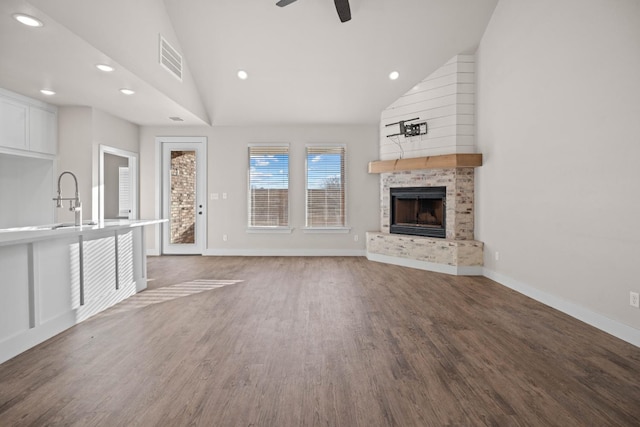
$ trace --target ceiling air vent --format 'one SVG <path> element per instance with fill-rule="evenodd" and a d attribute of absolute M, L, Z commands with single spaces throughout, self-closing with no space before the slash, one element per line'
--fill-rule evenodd
<path fill-rule="evenodd" d="M 160 36 L 159 51 L 159 61 L 161 65 L 173 75 L 181 81 L 182 81 L 182 55 L 165 40 L 164 37 Z"/>

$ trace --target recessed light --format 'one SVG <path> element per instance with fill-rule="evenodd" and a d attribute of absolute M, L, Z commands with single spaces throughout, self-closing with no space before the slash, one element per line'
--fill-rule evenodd
<path fill-rule="evenodd" d="M 238 78 L 242 80 L 246 80 L 248 78 L 248 74 L 247 72 L 243 70 L 239 70 L 237 73 Z"/>
<path fill-rule="evenodd" d="M 44 25 L 42 21 L 38 20 L 38 19 L 28 15 L 19 13 L 17 13 L 13 15 L 14 19 L 23 24 L 32 27 L 41 27 Z"/>
<path fill-rule="evenodd" d="M 180 117 L 176 116 L 172 116 L 168 118 L 171 120 L 177 122 L 182 122 L 185 120 Z"/>
<path fill-rule="evenodd" d="M 102 71 L 105 72 L 110 72 L 114 71 L 114 67 L 111 66 L 106 64 L 97 64 L 96 67 L 97 68 Z"/>
<path fill-rule="evenodd" d="M 399 72 L 395 71 L 392 71 L 389 75 L 389 79 L 393 80 L 397 80 L 399 77 Z"/>
<path fill-rule="evenodd" d="M 47 96 L 51 96 L 56 94 L 56 92 L 52 90 L 46 89 L 41 89 L 40 92 L 45 95 Z"/>
<path fill-rule="evenodd" d="M 131 95 L 135 94 L 135 91 L 132 90 L 127 88 L 123 88 L 119 90 L 121 91 L 120 92 L 126 95 Z"/>

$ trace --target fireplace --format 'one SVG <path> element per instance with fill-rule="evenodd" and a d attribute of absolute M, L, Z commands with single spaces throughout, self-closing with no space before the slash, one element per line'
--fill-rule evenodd
<path fill-rule="evenodd" d="M 406 187 L 404 188 L 390 188 L 390 194 L 391 198 L 390 233 L 397 234 L 406 234 L 442 238 L 446 238 L 446 187 Z"/>
<path fill-rule="evenodd" d="M 380 232 L 367 232 L 367 258 L 373 261 L 383 262 L 455 275 L 483 275 L 483 243 L 474 239 L 474 186 L 475 168 L 481 164 L 481 155 L 474 166 L 462 166 L 457 163 L 446 168 L 441 162 L 450 161 L 450 156 L 434 156 L 432 157 L 412 159 L 379 162 L 391 170 L 380 171 Z M 436 191 L 438 199 L 442 201 L 442 227 L 435 234 L 440 237 L 408 234 L 397 234 L 399 226 L 401 231 L 415 233 L 426 230 L 433 233 L 435 224 L 419 225 L 415 213 L 406 215 L 410 224 L 401 226 L 392 216 L 404 203 L 408 203 L 412 212 L 416 203 L 415 187 L 423 187 L 416 191 L 424 192 L 426 187 L 431 187 L 428 192 Z M 405 193 L 411 201 L 392 201 L 392 193 Z M 453 155 L 457 162 L 463 162 L 467 165 L 474 164 L 467 155 Z M 439 202 L 429 214 L 438 218 Z M 395 224 L 392 232 L 391 227 L 392 220 Z M 432 194 L 426 197 L 436 197 Z"/>

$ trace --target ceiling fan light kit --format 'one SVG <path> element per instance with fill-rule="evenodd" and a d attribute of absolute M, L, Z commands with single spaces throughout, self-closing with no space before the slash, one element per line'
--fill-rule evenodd
<path fill-rule="evenodd" d="M 341 22 L 346 22 L 351 20 L 351 14 L 349 2 L 348 0 L 334 0 L 335 6 L 339 17 Z M 286 6 L 296 1 L 297 0 L 279 0 L 276 4 L 277 6 L 282 7 Z"/>

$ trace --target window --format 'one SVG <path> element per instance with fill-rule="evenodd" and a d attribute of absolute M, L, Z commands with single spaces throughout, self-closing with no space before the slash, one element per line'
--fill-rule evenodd
<path fill-rule="evenodd" d="M 345 146 L 308 146 L 306 156 L 306 226 L 310 228 L 334 228 L 346 226 L 345 203 L 345 188 L 346 184 L 345 165 Z"/>
<path fill-rule="evenodd" d="M 289 226 L 288 216 L 289 156 L 289 145 L 250 145 L 249 150 L 249 198 L 248 227 L 268 227 L 273 228 Z"/>

